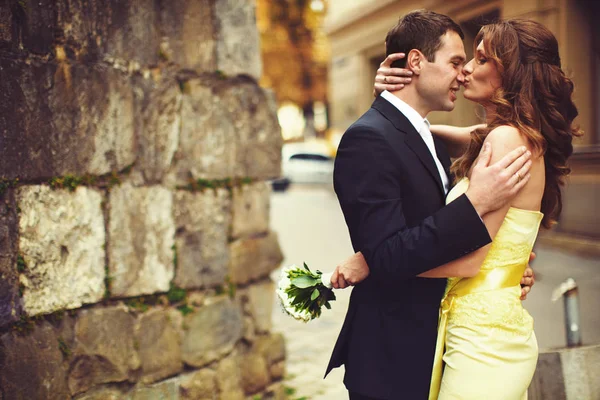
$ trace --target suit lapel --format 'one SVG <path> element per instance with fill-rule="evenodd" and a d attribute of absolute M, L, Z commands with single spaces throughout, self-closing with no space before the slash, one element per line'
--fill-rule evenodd
<path fill-rule="evenodd" d="M 431 176 L 436 182 L 443 198 L 445 193 L 441 179 L 436 165 L 432 155 L 421 136 L 407 118 L 392 104 L 382 97 L 378 97 L 373 104 L 372 107 L 376 109 L 400 131 L 405 132 L 405 142 L 408 146 L 417 156 L 421 162 L 429 172 Z"/>

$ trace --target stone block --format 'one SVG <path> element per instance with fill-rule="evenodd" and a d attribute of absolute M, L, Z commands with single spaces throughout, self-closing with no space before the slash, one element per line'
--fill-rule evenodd
<path fill-rule="evenodd" d="M 212 287 L 224 284 L 228 270 L 229 256 L 228 234 L 231 217 L 229 193 L 224 189 L 207 190 L 202 193 L 198 192 L 177 191 L 174 196 L 174 214 L 176 229 L 177 268 L 174 282 L 179 286 L 185 288 L 201 288 Z"/>
<path fill-rule="evenodd" d="M 286 352 L 285 347 L 285 339 L 283 335 L 279 333 L 273 334 L 267 336 L 261 335 L 258 339 L 255 346 L 257 350 L 266 360 L 268 365 L 271 366 L 285 359 Z"/>
<path fill-rule="evenodd" d="M 182 123 L 179 147 L 176 153 L 170 179 L 180 185 L 187 185 L 190 180 L 203 179 L 219 179 L 231 177 L 250 177 L 263 179 L 280 176 L 281 152 L 282 139 L 276 113 L 274 102 L 270 95 L 256 84 L 243 79 L 220 81 L 212 88 L 197 80 L 190 80 L 185 83 L 182 107 Z"/>
<path fill-rule="evenodd" d="M 275 380 L 282 379 L 285 375 L 286 368 L 286 364 L 285 361 L 279 361 L 269 367 L 269 371 L 271 378 Z"/>
<path fill-rule="evenodd" d="M 250 316 L 244 316 L 244 320 L 243 337 L 244 340 L 249 343 L 253 343 L 257 337 L 256 333 L 256 329 L 254 319 Z"/>
<path fill-rule="evenodd" d="M 281 134 L 281 129 L 277 117 L 277 108 L 275 99 L 272 93 L 261 88 L 255 83 L 240 80 L 234 85 L 224 85 L 219 87 L 217 92 L 221 99 L 221 106 L 229 110 L 230 117 L 233 122 L 238 144 L 236 155 L 237 176 L 267 179 L 280 176 L 281 160 L 281 148 L 283 141 Z"/>
<path fill-rule="evenodd" d="M 18 320 L 22 313 L 22 303 L 19 293 L 19 282 L 17 262 L 18 258 L 18 213 L 13 189 L 8 189 L 2 194 L 0 194 L 0 329 L 9 324 Z"/>
<path fill-rule="evenodd" d="M 4 1 L 0 10 L 0 32 L 0 48 L 22 56 L 30 52 L 38 55 L 45 55 L 49 53 L 54 42 L 54 33 L 53 29 L 56 25 L 56 12 L 52 6 L 52 2 L 38 3 L 33 7 L 29 7 L 26 2 L 8 1 Z"/>
<path fill-rule="evenodd" d="M 213 14 L 214 0 L 160 0 L 160 25 L 162 34 L 161 51 L 162 57 L 171 62 L 178 64 L 181 68 L 199 71 L 208 71 L 212 72 L 216 70 L 216 49 L 215 30 Z"/>
<path fill-rule="evenodd" d="M 250 352 L 242 356 L 241 363 L 242 366 L 241 371 L 241 380 L 242 386 L 246 394 L 253 394 L 258 392 L 265 388 L 270 382 L 270 377 L 267 364 L 264 358 L 259 354 L 255 352 Z"/>
<path fill-rule="evenodd" d="M 92 20 L 88 22 L 88 27 L 96 25 L 96 30 L 104 29 L 104 34 L 100 30 L 99 35 L 103 36 L 100 46 L 104 61 L 112 60 L 130 62 L 134 62 L 143 66 L 155 65 L 160 59 L 160 50 L 161 33 L 159 27 L 159 13 L 154 0 L 109 0 L 104 6 L 106 13 L 98 13 L 97 8 L 90 4 L 82 2 L 80 15 L 85 12 Z M 95 24 L 93 19 L 99 14 L 106 18 Z M 72 15 L 74 21 L 77 15 Z"/>
<path fill-rule="evenodd" d="M 209 369 L 203 369 L 193 373 L 185 375 L 180 378 L 180 398 L 186 400 L 211 400 L 218 397 L 218 393 L 216 379 L 216 371 Z"/>
<path fill-rule="evenodd" d="M 241 237 L 264 233 L 268 232 L 269 228 L 270 196 L 270 187 L 264 182 L 260 182 L 249 185 L 245 185 L 233 188 L 232 201 L 232 222 L 231 237 L 236 239 Z"/>
<path fill-rule="evenodd" d="M 0 338 L 0 398 L 7 399 L 38 399 L 61 400 L 70 397 L 67 382 L 67 365 L 63 354 L 60 349 L 59 337 L 53 327 L 47 322 L 43 321 L 33 327 L 33 331 L 21 336 L 16 330 L 2 334 Z"/>
<path fill-rule="evenodd" d="M 136 87 L 135 95 L 136 115 L 137 120 L 136 127 L 139 144 L 138 157 L 134 170 L 142 174 L 146 183 L 159 183 L 170 166 L 178 146 L 181 121 L 181 103 L 182 95 L 177 80 L 168 73 L 158 73 L 147 79 L 137 75 L 134 79 Z"/>
<path fill-rule="evenodd" d="M 180 400 L 179 392 L 180 388 L 177 379 L 171 379 L 173 380 L 164 381 L 151 386 L 134 388 L 129 395 L 124 398 L 127 400 Z"/>
<path fill-rule="evenodd" d="M 284 384 L 278 381 L 277 383 L 270 385 L 267 389 L 262 397 L 263 400 L 288 400 L 288 398 Z"/>
<path fill-rule="evenodd" d="M 596 399 L 600 398 L 600 376 L 598 372 L 600 371 L 600 345 L 593 345 L 567 350 L 561 352 L 561 358 L 567 399 Z"/>
<path fill-rule="evenodd" d="M 127 183 L 111 189 L 108 231 L 109 235 L 108 242 L 109 270 L 111 281 L 111 294 L 116 297 L 134 296 L 168 291 L 174 274 L 173 251 L 175 229 L 172 213 L 172 193 L 163 187 L 157 186 L 136 188 Z"/>
<path fill-rule="evenodd" d="M 248 308 L 254 320 L 255 328 L 258 333 L 265 333 L 270 331 L 272 326 L 272 315 L 273 305 L 275 298 L 275 285 L 270 279 L 256 284 L 251 285 L 248 289 Z"/>
<path fill-rule="evenodd" d="M 181 356 L 181 346 L 178 332 L 175 329 L 168 314 L 165 310 L 155 309 L 142 314 L 139 317 L 136 333 L 136 346 L 139 350 L 139 357 L 141 362 L 142 372 L 141 383 L 152 383 L 176 374 L 182 370 L 183 366 Z"/>
<path fill-rule="evenodd" d="M 16 190 L 17 203 L 21 211 L 19 224 L 20 238 L 20 252 L 26 264 L 20 276 L 20 281 L 24 288 L 23 295 L 24 308 L 28 315 L 44 314 L 67 308 L 70 309 L 101 300 L 104 294 L 105 262 L 105 237 L 104 218 L 101 208 L 102 196 L 98 191 L 84 187 L 78 187 L 73 193 L 66 190 L 53 190 L 46 186 L 22 186 Z"/>
<path fill-rule="evenodd" d="M 241 361 L 238 355 L 234 353 L 228 357 L 220 361 L 217 368 L 217 384 L 220 394 L 220 398 L 224 400 L 244 400 L 245 398 L 241 384 L 242 380 L 241 375 L 241 367 L 240 363 Z"/>
<path fill-rule="evenodd" d="M 124 394 L 119 390 L 114 388 L 106 387 L 102 387 L 98 388 L 92 389 L 85 393 L 77 396 L 72 399 L 76 400 L 121 400 L 124 398 Z"/>
<path fill-rule="evenodd" d="M 4 7 L 0 7 L 0 49 L 16 48 L 16 40 L 14 39 L 16 35 L 13 31 L 13 20 L 11 8 L 6 6 L 2 6 Z"/>
<path fill-rule="evenodd" d="M 236 240 L 230 244 L 230 255 L 231 259 L 229 268 L 231 281 L 237 284 L 245 284 L 263 277 L 268 276 L 270 272 L 277 268 L 283 259 L 282 253 L 278 243 L 277 236 L 273 231 L 263 237 Z"/>
<path fill-rule="evenodd" d="M 236 149 L 238 140 L 231 115 L 225 107 L 219 104 L 220 100 L 211 88 L 206 86 L 198 80 L 189 80 L 183 84 L 184 90 L 181 114 L 182 118 L 179 147 L 176 153 L 172 173 L 177 184 L 183 186 L 188 184 L 190 180 L 203 179 L 218 179 L 239 176 L 236 169 Z"/>
<path fill-rule="evenodd" d="M 183 359 L 186 364 L 195 367 L 201 367 L 220 358 L 233 350 L 235 344 L 242 337 L 243 323 L 241 311 L 229 298 L 220 297 L 200 308 L 196 312 L 185 317 L 184 322 L 185 328 L 182 349 Z"/>
<path fill-rule="evenodd" d="M 543 400 L 547 399 L 566 400 L 593 399 L 600 398 L 600 380 L 597 372 L 600 367 L 600 345 L 578 347 L 547 351 L 540 353 L 536 370 L 528 393 L 530 400 Z"/>
<path fill-rule="evenodd" d="M 217 44 L 216 48 L 217 56 L 217 69 L 229 76 L 242 74 L 250 76 L 257 81 L 262 77 L 262 65 L 260 47 L 260 39 L 256 23 L 256 2 L 251 0 L 215 0 L 215 11 Z"/>
<path fill-rule="evenodd" d="M 87 66 L 76 64 L 49 64 L 27 63 L 0 58 L 0 116 L 0 139 L 3 144 L 0 149 L 0 175 L 10 178 L 33 179 L 43 179 L 70 174 L 77 175 L 91 174 L 100 175 L 116 170 L 121 170 L 135 161 L 133 94 L 129 78 L 124 74 L 114 69 L 97 66 Z"/>
<path fill-rule="evenodd" d="M 75 343 L 71 360 L 70 372 L 68 382 L 70 391 L 72 395 L 84 392 L 97 384 L 113 382 L 136 381 L 141 362 L 135 347 L 135 319 L 124 306 L 116 306 L 107 308 L 98 308 L 80 311 L 75 326 Z"/>
<path fill-rule="evenodd" d="M 55 48 L 60 47 L 65 57 L 73 60 L 90 63 L 107 59 L 112 60 L 117 59 L 130 60 L 142 65 L 158 63 L 159 55 L 160 33 L 158 28 L 159 24 L 155 3 L 150 0 L 111 0 L 100 3 L 83 1 L 40 2 L 34 3 L 13 1 L 12 11 L 13 32 L 19 32 L 19 37 L 10 37 L 10 43 L 4 43 L 11 51 L 19 53 L 31 52 L 38 55 L 45 55 L 58 53 Z"/>

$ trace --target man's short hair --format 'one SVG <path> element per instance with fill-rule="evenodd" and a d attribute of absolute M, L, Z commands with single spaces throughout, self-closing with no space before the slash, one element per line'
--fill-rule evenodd
<path fill-rule="evenodd" d="M 386 38 L 386 56 L 393 53 L 405 53 L 408 57 L 408 53 L 414 48 L 422 52 L 429 62 L 435 62 L 435 54 L 442 44 L 442 37 L 446 32 L 451 31 L 456 32 L 464 40 L 464 35 L 460 27 L 448 16 L 425 10 L 416 10 L 407 14 L 400 18 L 396 26 L 389 31 Z M 394 62 L 391 66 L 396 67 L 404 68 L 406 64 L 406 58 Z"/>

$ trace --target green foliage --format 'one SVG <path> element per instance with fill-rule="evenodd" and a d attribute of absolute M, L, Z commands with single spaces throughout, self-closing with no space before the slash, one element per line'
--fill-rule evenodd
<path fill-rule="evenodd" d="M 202 192 L 207 189 L 211 189 L 215 190 L 219 188 L 224 188 L 230 191 L 235 187 L 241 187 L 241 186 L 253 183 L 255 180 L 249 177 L 237 178 L 227 178 L 211 180 L 204 179 L 190 180 L 188 184 L 183 189 L 194 191 L 198 191 Z"/>
<path fill-rule="evenodd" d="M 21 314 L 18 321 L 11 328 L 18 334 L 22 336 L 26 335 L 32 332 L 35 326 L 36 317 L 29 318 L 23 314 Z"/>
<path fill-rule="evenodd" d="M 227 78 L 227 76 L 223 71 L 219 70 L 215 70 L 215 74 L 217 79 L 222 80 L 226 80 Z"/>
<path fill-rule="evenodd" d="M 178 263 L 178 257 L 177 248 L 175 244 L 173 244 L 171 248 L 173 252 L 173 262 L 175 270 L 177 269 Z"/>
<path fill-rule="evenodd" d="M 109 268 L 108 265 L 105 265 L 105 284 L 104 299 L 108 300 L 111 296 L 111 284 L 113 279 L 114 279 L 110 274 Z"/>
<path fill-rule="evenodd" d="M 288 272 L 288 277 L 292 283 L 285 291 L 290 299 L 290 303 L 296 311 L 307 310 L 312 319 L 319 317 L 323 306 L 329 309 L 331 308 L 330 301 L 334 301 L 336 298 L 332 290 L 324 286 L 321 280 L 322 273 L 317 270 L 314 274 L 304 262 L 304 269 L 299 268 L 293 269 Z"/>
<path fill-rule="evenodd" d="M 83 176 L 67 175 L 60 177 L 56 177 L 52 178 L 49 182 L 50 187 L 54 189 L 66 189 L 72 192 L 76 190 L 78 186 L 91 186 L 95 185 L 97 181 L 97 177 L 87 174 Z"/>
<path fill-rule="evenodd" d="M 262 400 L 262 396 L 257 394 L 258 395 L 254 395 L 252 399 L 253 400 Z"/>
<path fill-rule="evenodd" d="M 109 189 L 115 186 L 117 186 L 121 184 L 122 182 L 121 178 L 117 172 L 115 171 L 113 171 L 108 178 L 108 185 L 107 185 Z"/>
<path fill-rule="evenodd" d="M 122 170 L 120 174 L 123 175 L 129 175 L 132 170 L 135 163 L 133 163 L 127 166 Z"/>
<path fill-rule="evenodd" d="M 228 294 L 230 298 L 230 299 L 234 299 L 236 294 L 237 287 L 235 283 L 232 282 L 229 276 L 227 276 L 226 279 L 226 283 L 228 287 Z"/>
<path fill-rule="evenodd" d="M 181 312 L 183 316 L 185 316 L 193 312 L 195 310 L 186 303 L 182 305 L 177 307 L 177 310 Z"/>
<path fill-rule="evenodd" d="M 125 305 L 126 305 L 130 308 L 136 310 L 140 312 L 144 312 L 148 310 L 149 306 L 146 302 L 145 298 L 141 297 L 137 297 L 139 298 L 133 298 L 125 301 Z"/>
<path fill-rule="evenodd" d="M 58 311 L 53 313 L 46 316 L 46 318 L 49 322 L 53 323 L 57 323 L 61 322 L 64 318 L 65 314 L 65 311 L 64 310 L 60 310 Z"/>
<path fill-rule="evenodd" d="M 18 0 L 19 7 L 20 6 L 23 10 L 23 11 L 27 12 L 28 10 L 28 5 L 26 0 Z"/>
<path fill-rule="evenodd" d="M 19 273 L 23 273 L 26 269 L 27 266 L 25 261 L 22 255 L 20 253 L 17 258 L 17 270 Z"/>
<path fill-rule="evenodd" d="M 58 347 L 62 354 L 64 359 L 68 359 L 71 355 L 72 353 L 70 349 L 65 342 L 62 337 L 59 337 L 58 340 Z"/>
<path fill-rule="evenodd" d="M 179 287 L 173 283 L 171 282 L 169 291 L 167 293 L 167 297 L 170 303 L 177 303 L 182 301 L 186 299 L 187 294 L 185 289 Z"/>
<path fill-rule="evenodd" d="M 180 81 L 179 82 L 179 86 L 181 93 L 187 95 L 191 94 L 191 87 L 190 83 L 186 80 L 182 80 Z"/>
<path fill-rule="evenodd" d="M 4 178 L 0 178 L 0 196 L 3 195 L 5 191 L 11 188 L 15 188 L 17 185 L 19 181 L 18 179 L 11 180 Z"/>
<path fill-rule="evenodd" d="M 291 387 L 285 386 L 284 389 L 286 396 L 293 396 L 297 391 L 296 389 Z"/>

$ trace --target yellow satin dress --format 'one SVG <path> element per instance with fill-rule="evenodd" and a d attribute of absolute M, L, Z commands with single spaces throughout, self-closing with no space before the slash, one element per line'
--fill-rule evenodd
<path fill-rule="evenodd" d="M 525 210 L 511 207 L 506 216 L 477 275 L 471 278 L 450 278 L 441 304 L 437 343 L 429 400 L 518 400 L 527 399 L 527 390 L 536 368 L 538 349 L 533 327 L 533 319 L 522 306 L 520 299 L 521 292 L 520 281 L 528 262 L 543 216 L 540 212 Z M 448 193 L 447 204 L 468 190 L 469 181 L 465 177 Z"/>

